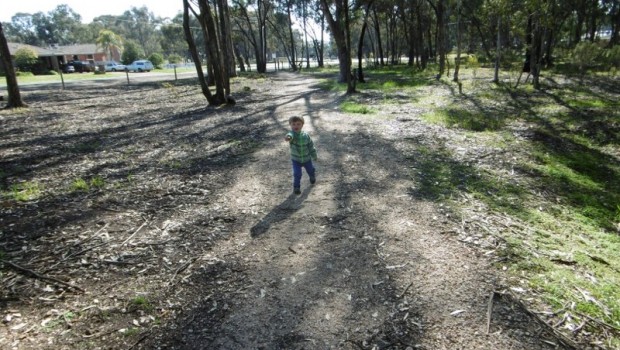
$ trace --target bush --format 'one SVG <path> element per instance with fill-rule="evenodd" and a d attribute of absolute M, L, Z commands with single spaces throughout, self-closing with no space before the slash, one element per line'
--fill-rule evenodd
<path fill-rule="evenodd" d="M 121 60 L 123 64 L 129 64 L 136 60 L 137 60 L 144 56 L 144 54 L 140 47 L 136 42 L 131 40 L 127 40 L 124 45 L 124 49 L 123 51 Z"/>
<path fill-rule="evenodd" d="M 176 54 L 172 54 L 168 56 L 168 62 L 171 64 L 176 64 L 182 62 L 182 58 L 180 55 Z"/>
<path fill-rule="evenodd" d="M 588 68 L 594 66 L 595 62 L 599 57 L 601 53 L 601 49 L 598 44 L 587 41 L 582 41 L 575 46 L 570 55 L 570 59 L 571 63 L 578 67 L 582 73 Z"/>
<path fill-rule="evenodd" d="M 33 70 L 33 67 L 38 64 L 38 54 L 34 50 L 24 47 L 17 50 L 14 55 L 14 59 L 15 63 L 20 70 L 29 72 Z"/>
<path fill-rule="evenodd" d="M 156 68 L 160 69 L 162 66 L 164 62 L 164 59 L 162 55 L 158 53 L 152 53 L 148 58 L 148 60 L 152 62 L 155 68 Z"/>
<path fill-rule="evenodd" d="M 613 68 L 620 69 L 620 45 L 616 45 L 611 48 L 603 50 L 602 56 L 606 67 L 604 68 L 609 69 Z"/>

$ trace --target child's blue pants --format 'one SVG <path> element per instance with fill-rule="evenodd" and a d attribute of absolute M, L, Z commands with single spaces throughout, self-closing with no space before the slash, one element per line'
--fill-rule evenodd
<path fill-rule="evenodd" d="M 300 188 L 300 184 L 302 176 L 302 167 L 306 169 L 306 171 L 311 179 L 315 177 L 315 169 L 313 165 L 311 160 L 304 163 L 299 162 L 292 159 L 293 177 L 293 184 L 294 188 Z"/>

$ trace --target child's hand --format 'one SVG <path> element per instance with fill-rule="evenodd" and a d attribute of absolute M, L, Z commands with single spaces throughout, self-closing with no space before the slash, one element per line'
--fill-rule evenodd
<path fill-rule="evenodd" d="M 286 135 L 285 137 L 285 141 L 288 142 L 289 142 L 293 139 L 292 138 L 290 135 Z"/>

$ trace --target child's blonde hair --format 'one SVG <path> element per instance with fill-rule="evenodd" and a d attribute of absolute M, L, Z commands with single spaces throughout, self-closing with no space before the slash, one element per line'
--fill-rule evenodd
<path fill-rule="evenodd" d="M 288 121 L 289 123 L 290 124 L 294 122 L 301 122 L 303 126 L 304 123 L 305 125 L 305 121 L 303 117 L 301 116 L 291 116 Z"/>

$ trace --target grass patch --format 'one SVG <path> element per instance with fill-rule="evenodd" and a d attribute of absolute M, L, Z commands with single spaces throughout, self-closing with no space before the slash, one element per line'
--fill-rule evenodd
<path fill-rule="evenodd" d="M 85 180 L 81 178 L 76 178 L 71 184 L 71 190 L 75 192 L 86 191 L 90 190 L 89 189 L 89 185 Z"/>
<path fill-rule="evenodd" d="M 365 105 L 361 104 L 357 102 L 350 101 L 346 101 L 340 104 L 340 108 L 343 112 L 347 113 L 358 114 L 372 114 L 376 112 L 375 110 Z"/>
<path fill-rule="evenodd" d="M 24 202 L 34 200 L 40 197 L 42 193 L 41 185 L 37 182 L 25 182 L 17 184 L 11 185 L 7 196 L 17 201 Z"/>
<path fill-rule="evenodd" d="M 70 186 L 70 190 L 73 192 L 84 192 L 88 191 L 93 188 L 98 189 L 102 189 L 105 185 L 105 180 L 99 176 L 95 176 L 88 181 L 82 178 L 77 178 L 73 180 Z"/>
<path fill-rule="evenodd" d="M 465 129 L 471 131 L 493 131 L 500 130 L 505 124 L 504 120 L 488 113 L 478 112 L 473 112 L 468 110 L 456 108 L 441 108 L 422 115 L 422 118 L 427 121 L 432 123 L 439 124 L 449 127 L 453 127 Z"/>
<path fill-rule="evenodd" d="M 102 189 L 105 185 L 105 181 L 102 177 L 98 176 L 94 176 L 90 181 L 91 188 L 92 187 Z"/>
<path fill-rule="evenodd" d="M 149 301 L 145 296 L 137 295 L 139 296 L 137 296 L 130 300 L 130 305 L 132 308 L 146 311 L 150 311 L 154 308 L 153 307 Z"/>
<path fill-rule="evenodd" d="M 336 79 L 323 79 L 318 83 L 311 87 L 314 88 L 318 88 L 327 91 L 341 92 L 345 92 L 347 90 L 347 86 L 346 83 L 338 83 Z"/>

